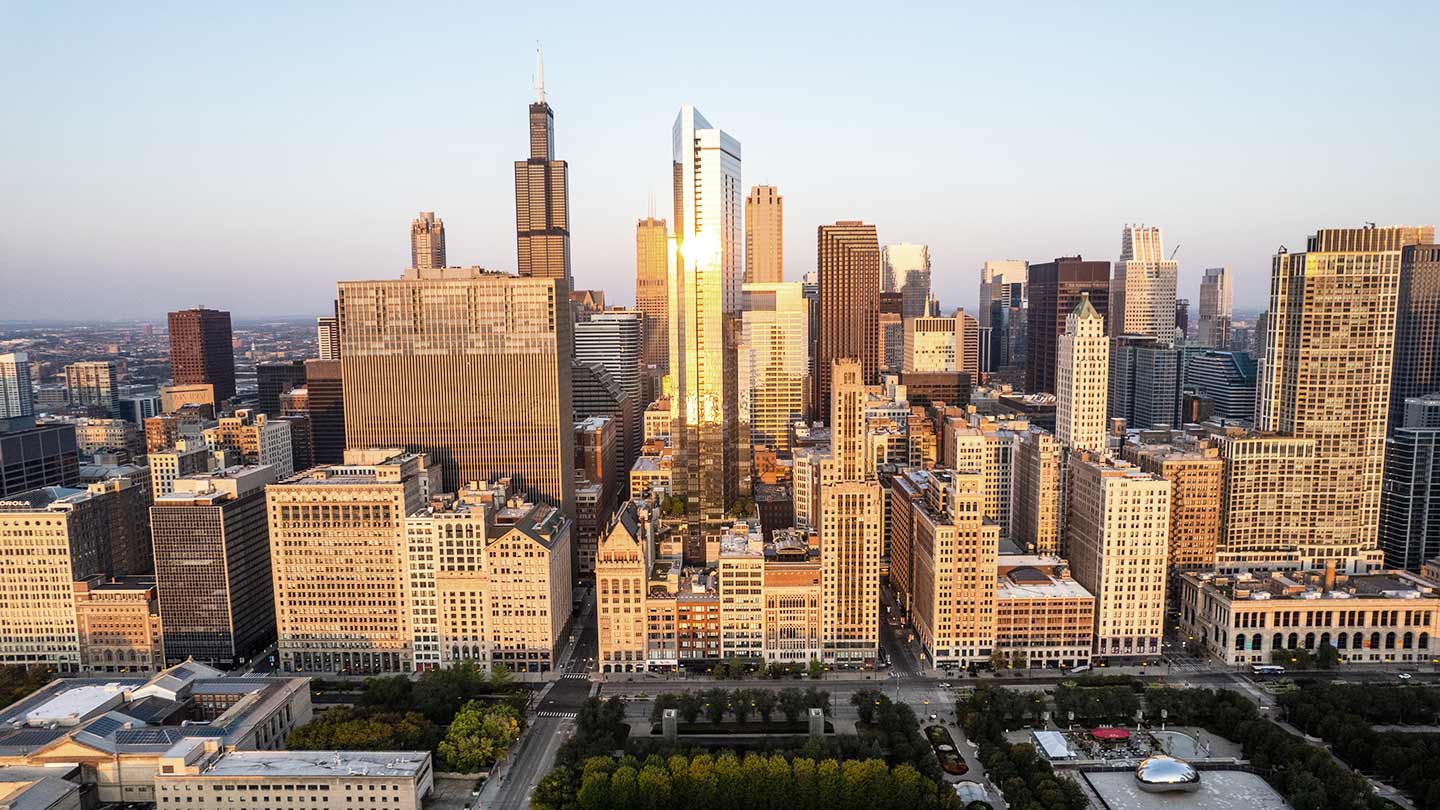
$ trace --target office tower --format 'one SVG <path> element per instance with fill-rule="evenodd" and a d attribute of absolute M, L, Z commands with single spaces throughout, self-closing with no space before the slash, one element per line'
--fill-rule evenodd
<path fill-rule="evenodd" d="M 259 363 L 256 367 L 257 391 L 258 392 L 256 410 L 261 414 L 272 416 L 280 416 L 280 399 L 281 395 L 299 386 L 303 386 L 306 381 L 305 360 L 294 360 L 285 362 Z"/>
<path fill-rule="evenodd" d="M 889 550 L 890 564 L 888 580 L 901 610 L 906 616 L 910 613 L 915 590 L 914 575 L 914 506 L 925 499 L 925 492 L 931 481 L 928 469 L 906 467 L 890 477 L 886 543 Z"/>
<path fill-rule="evenodd" d="M 79 473 L 79 460 L 76 427 L 68 423 L 34 423 L 32 415 L 10 420 L 11 428 L 0 434 L 0 498 L 37 488 L 56 486 L 65 487 L 72 486 L 77 482 Z"/>
<path fill-rule="evenodd" d="M 174 491 L 174 484 L 177 480 L 209 472 L 211 468 L 213 456 L 203 441 L 191 440 L 183 440 L 174 447 L 162 450 L 151 451 L 146 458 L 150 469 L 152 498 L 157 499 Z"/>
<path fill-rule="evenodd" d="M 1068 562 L 1058 556 L 1003 554 L 998 557 L 995 602 L 995 657 L 1015 668 L 1069 668 L 1089 665 L 1093 647 L 1095 598 L 1071 577 Z"/>
<path fill-rule="evenodd" d="M 623 413 L 615 414 L 620 463 L 626 471 L 639 454 L 642 437 L 643 396 L 640 374 L 640 363 L 643 335 L 643 312 L 634 310 L 612 310 L 594 314 L 590 318 L 575 324 L 575 358 L 578 363 L 603 365 L 625 393 L 628 403 Z"/>
<path fill-rule="evenodd" d="M 978 664 L 989 660 L 995 638 L 995 597 L 999 526 L 984 519 L 984 473 L 938 470 L 927 473 L 929 480 L 922 497 L 912 504 L 913 544 L 911 550 L 914 592 L 910 617 L 920 642 L 934 666 Z"/>
<path fill-rule="evenodd" d="M 1051 555 L 1058 553 L 1063 513 L 1060 509 L 1062 485 L 1062 457 L 1061 446 L 1052 434 L 1037 427 L 1032 427 L 1023 433 L 1015 455 L 1014 494 L 1011 539 L 1030 554 Z"/>
<path fill-rule="evenodd" d="M 294 470 L 292 444 L 289 423 L 269 418 L 263 413 L 256 413 L 248 409 L 238 409 L 230 416 L 220 418 L 216 426 L 205 429 L 202 434 L 210 450 L 233 450 L 242 464 L 248 466 L 261 465 L 269 466 L 276 478 L 288 477 Z"/>
<path fill-rule="evenodd" d="M 966 373 L 970 380 L 978 382 L 981 378 L 982 364 L 981 357 L 987 355 L 982 346 L 982 333 L 977 319 L 971 316 L 962 308 L 956 310 L 953 315 L 955 344 L 954 355 L 954 366 L 952 370 Z"/>
<path fill-rule="evenodd" d="M 738 408 L 740 476 L 742 488 L 748 485 L 753 468 L 752 448 L 762 446 L 784 457 L 790 454 L 790 425 L 805 418 L 807 381 L 810 365 L 809 307 L 800 282 L 748 283 L 743 286 L 744 306 L 738 350 Z"/>
<path fill-rule="evenodd" d="M 212 404 L 217 406 L 235 395 L 235 376 L 230 312 L 198 308 L 168 313 L 171 372 L 173 384 L 177 386 L 212 385 Z"/>
<path fill-rule="evenodd" d="M 1088 294 L 1091 304 L 1099 315 L 1109 318 L 1109 266 L 1108 262 L 1086 261 L 1077 256 L 1057 258 L 1053 262 L 1030 265 L 1028 273 L 1028 287 L 1029 297 L 1026 332 L 1028 341 L 1026 387 L 1029 393 L 1055 393 L 1059 335 L 1065 331 L 1066 319 L 1079 303 L 1082 293 Z"/>
<path fill-rule="evenodd" d="M 1107 411 L 1109 419 L 1124 419 L 1128 427 L 1147 430 L 1157 428 L 1176 427 L 1179 412 L 1178 355 L 1171 342 L 1148 336 L 1125 335 L 1112 338 L 1110 342 L 1108 369 L 1108 400 Z"/>
<path fill-rule="evenodd" d="M 1440 246 L 1428 244 L 1406 246 L 1402 251 L 1399 282 L 1389 420 L 1391 426 L 1399 425 L 1403 419 L 1403 410 L 1406 399 L 1440 393 Z"/>
<path fill-rule="evenodd" d="M 881 255 L 882 274 L 881 281 L 883 292 L 901 295 L 902 303 L 901 315 L 905 318 L 919 317 L 924 314 L 931 292 L 931 262 L 927 245 L 902 243 L 884 246 Z M 824 275 L 823 265 L 820 274 Z"/>
<path fill-rule="evenodd" d="M 1202 345 L 1223 350 L 1230 348 L 1233 295 L 1231 275 L 1228 267 L 1206 268 L 1200 287 L 1198 333 L 1198 340 Z"/>
<path fill-rule="evenodd" d="M 647 670 L 646 641 L 646 598 L 651 567 L 655 557 L 655 541 L 659 528 L 659 510 L 652 501 L 636 498 L 623 503 L 601 537 L 595 564 L 595 583 L 599 670 L 603 673 Z"/>
<path fill-rule="evenodd" d="M 1174 341 L 1178 262 L 1164 257 L 1161 228 L 1126 224 L 1122 231 L 1122 249 L 1120 259 L 1115 263 L 1110 295 L 1109 310 L 1111 334 L 1116 336 L 1129 334 L 1155 337 L 1165 341 Z"/>
<path fill-rule="evenodd" d="M 1221 524 L 1224 463 L 1217 445 L 1213 441 L 1181 443 L 1127 443 L 1123 448 L 1124 459 L 1144 471 L 1171 483 L 1168 565 L 1188 570 L 1214 570 Z"/>
<path fill-rule="evenodd" d="M 1221 562 L 1236 561 L 1242 563 L 1286 558 L 1295 554 L 1295 550 L 1308 544 L 1314 515 L 1311 503 L 1316 487 L 1316 441 L 1311 438 L 1298 438 L 1267 434 L 1255 434 L 1239 430 L 1219 438 L 1221 455 L 1224 460 L 1224 489 L 1222 494 L 1221 533 L 1217 555 Z"/>
<path fill-rule="evenodd" d="M 1028 262 L 1015 260 L 987 261 L 983 266 L 978 317 L 980 330 L 990 329 L 990 343 L 988 355 L 982 353 L 982 361 L 988 358 L 989 372 L 1009 372 L 1012 379 L 1019 383 L 1019 374 L 1026 364 L 1027 340 Z"/>
<path fill-rule="evenodd" d="M 144 467 L 127 466 L 118 468 L 101 468 L 124 471 L 87 484 L 87 492 L 102 502 L 106 515 L 105 539 L 109 547 L 110 566 L 105 573 L 118 576 L 148 574 L 153 572 L 153 555 L 149 511 L 152 501 L 150 480 Z"/>
<path fill-rule="evenodd" d="M 1256 365 L 1250 355 L 1241 352 L 1207 351 L 1190 358 L 1185 367 L 1183 388 L 1212 404 L 1214 417 L 1230 420 L 1252 422 L 1254 417 L 1256 378 Z"/>
<path fill-rule="evenodd" d="M 119 416 L 119 391 L 115 363 L 107 361 L 84 361 L 67 365 L 64 370 L 70 405 L 76 408 L 94 408 L 109 416 Z"/>
<path fill-rule="evenodd" d="M 0 665 L 49 666 L 63 673 L 76 672 L 81 667 L 74 606 L 73 582 L 109 571 L 110 560 L 105 510 L 97 496 L 82 490 L 48 486 L 0 498 Z"/>
<path fill-rule="evenodd" d="M 318 360 L 339 360 L 339 331 L 338 318 L 334 316 L 322 316 L 317 318 L 317 344 Z"/>
<path fill-rule="evenodd" d="M 1440 557 L 1440 394 L 1420 398 L 1410 398 L 1403 404 L 1401 421 L 1393 430 L 1387 442 L 1387 455 L 1384 473 L 1380 535 L 1387 567 L 1417 571 L 1426 563 Z"/>
<path fill-rule="evenodd" d="M 227 668 L 240 665 L 275 639 L 275 604 L 271 581 L 271 558 L 266 509 L 265 486 L 275 480 L 272 469 L 262 467 L 232 467 L 219 472 L 175 479 L 170 495 L 157 495 L 150 514 L 155 562 L 156 585 L 168 663 L 190 659 Z"/>
<path fill-rule="evenodd" d="M 620 446 L 624 442 L 618 441 L 629 425 L 636 425 L 643 419 L 635 398 L 627 393 L 606 367 L 598 363 L 584 364 L 577 362 L 572 367 L 572 396 L 576 422 L 594 418 L 601 418 L 610 422 L 610 429 L 617 434 L 617 451 L 614 458 L 616 468 L 614 474 L 624 477 L 623 473 L 633 465 L 634 458 L 627 459 Z M 577 457 L 581 454 L 577 447 Z"/>
<path fill-rule="evenodd" d="M 818 230 L 818 273 L 820 313 L 816 363 L 819 379 L 817 390 L 819 417 L 828 421 L 831 401 L 831 372 L 836 361 L 853 358 L 859 361 L 865 384 L 877 381 L 879 368 L 879 325 L 880 257 L 875 226 L 855 221 L 839 221 L 833 225 L 821 225 Z M 904 267 L 903 258 L 910 252 L 896 250 L 891 260 Z M 917 281 L 907 283 L 919 284 L 920 270 L 915 270 Z M 928 277 L 924 286 L 928 295 Z M 923 296 L 919 308 L 923 310 Z"/>
<path fill-rule="evenodd" d="M 22 352 L 0 354 L 0 429 L 9 429 L 9 424 L 13 419 L 18 427 L 23 421 L 33 417 L 34 412 L 33 391 L 28 354 Z"/>
<path fill-rule="evenodd" d="M 783 264 L 783 199 L 775 186 L 753 186 L 746 199 L 745 211 L 746 269 L 744 279 L 745 283 L 776 283 L 784 281 Z"/>
<path fill-rule="evenodd" d="M 1090 302 L 1088 295 L 1082 293 L 1079 304 L 1067 319 L 1066 329 L 1058 340 L 1056 386 L 1056 437 L 1061 444 L 1072 451 L 1084 449 L 1100 452 L 1105 451 L 1106 404 L 1108 389 L 1108 364 L 1109 342 L 1105 335 L 1104 319 Z"/>
<path fill-rule="evenodd" d="M 834 382 L 832 391 L 831 454 L 820 463 L 819 527 L 823 591 L 822 645 L 826 659 L 843 666 L 867 665 L 874 661 L 879 642 L 879 581 L 880 559 L 883 548 L 883 490 L 875 480 L 873 469 L 866 470 L 864 451 L 866 389 L 863 364 L 854 358 L 835 361 L 831 370 Z"/>
<path fill-rule="evenodd" d="M 622 466 L 616 420 L 602 416 L 593 416 L 575 421 L 575 466 L 577 477 L 575 535 L 573 544 L 576 548 L 578 571 L 592 574 L 598 537 L 607 524 L 628 481 L 629 466 Z"/>
<path fill-rule="evenodd" d="M 720 657 L 727 659 L 758 660 L 763 658 L 765 603 L 763 587 L 765 555 L 763 534 L 756 523 L 738 521 L 720 536 L 719 554 L 715 570 L 719 605 L 720 641 Z"/>
<path fill-rule="evenodd" d="M 157 393 L 124 397 L 120 398 L 120 417 L 139 425 L 143 424 L 145 420 L 161 413 L 161 400 Z"/>
<path fill-rule="evenodd" d="M 879 316 L 880 345 L 879 347 L 881 373 L 899 373 L 903 370 L 904 354 L 904 321 L 899 313 L 886 312 L 882 310 Z M 882 297 L 889 294 L 882 293 Z"/>
<path fill-rule="evenodd" d="M 666 221 L 652 217 L 636 221 L 636 308 L 644 314 L 643 345 L 640 362 L 645 368 L 654 367 L 662 374 L 667 367 L 669 334 L 668 317 L 668 278 L 669 272 L 668 241 Z"/>
<path fill-rule="evenodd" d="M 962 342 L 957 334 L 956 317 L 939 316 L 932 301 L 927 303 L 926 314 L 903 320 L 903 372 L 937 372 L 956 371 L 956 351 Z"/>
<path fill-rule="evenodd" d="M 1127 463 L 1106 461 L 1097 457 L 1071 457 L 1066 528 L 1066 547 L 1075 580 L 1096 597 L 1095 650 L 1096 657 L 1158 655 L 1164 632 L 1165 599 L 1170 531 L 1171 484 Z"/>
<path fill-rule="evenodd" d="M 408 270 L 400 280 L 339 282 L 344 423 L 347 447 L 401 447 L 433 453 L 444 470 L 445 489 L 452 491 L 469 481 L 486 482 L 497 476 L 519 475 L 528 490 L 568 511 L 573 509 L 573 416 L 570 381 L 573 334 L 565 279 L 512 277 L 472 267 L 428 271 Z M 312 380 L 310 394 L 312 404 L 317 394 Z"/>
<path fill-rule="evenodd" d="M 421 269 L 447 268 L 445 230 L 443 220 L 436 218 L 433 211 L 422 211 L 412 222 L 410 235 L 411 255 L 410 267 Z M 517 179 L 519 170 L 517 165 Z"/>
<path fill-rule="evenodd" d="M 319 467 L 268 486 L 265 493 L 270 517 L 270 563 L 273 575 L 279 665 L 284 671 L 376 673 L 397 673 L 413 670 L 407 579 L 406 517 L 423 505 L 437 477 L 426 456 L 394 449 L 346 450 L 344 465 Z M 313 531 L 322 524 L 325 532 Z"/>
<path fill-rule="evenodd" d="M 292 470 L 297 472 L 306 470 L 315 465 L 314 452 L 314 437 L 310 418 L 301 405 L 296 412 L 286 412 L 282 404 L 282 415 L 272 419 L 275 423 L 288 425 L 289 429 Z"/>
<path fill-rule="evenodd" d="M 568 163 L 554 158 L 554 114 L 545 97 L 543 67 L 538 49 L 535 85 L 536 100 L 529 105 L 529 158 L 514 163 L 517 234 L 518 274 L 523 277 L 564 278 L 566 290 L 574 288 L 571 272 L 568 183 Z"/>
<path fill-rule="evenodd" d="M 1008 308 L 1023 302 L 1025 287 L 1028 280 L 1028 262 L 1021 260 L 995 260 L 986 262 L 982 265 L 979 298 L 979 321 L 981 327 L 996 327 L 994 308 L 997 304 L 1002 308 Z M 1017 284 L 1020 301 L 1016 301 Z"/>
<path fill-rule="evenodd" d="M 736 333 L 740 306 L 742 217 L 741 194 L 741 152 L 739 142 L 714 126 L 688 104 L 681 108 L 672 128 L 674 196 L 673 220 L 674 258 L 669 287 L 669 371 L 673 386 L 674 493 L 685 499 L 691 534 L 697 541 L 701 524 L 718 525 L 738 494 Z"/>
<path fill-rule="evenodd" d="M 153 577 L 114 577 L 98 574 L 73 582 L 74 608 L 81 671 L 92 673 L 155 673 L 164 667 L 163 631 Z"/>
<path fill-rule="evenodd" d="M 1260 430 L 1316 440 L 1317 473 L 1312 498 L 1314 519 L 1311 538 L 1300 549 L 1303 558 L 1353 559 L 1376 551 L 1395 332 L 1397 297 L 1402 251 L 1408 245 L 1433 241 L 1434 227 L 1396 227 L 1321 230 L 1308 239 L 1306 253 L 1280 253 L 1274 257 L 1266 347 L 1257 394 L 1257 419 Z"/>
<path fill-rule="evenodd" d="M 317 464 L 341 463 L 346 443 L 344 392 L 341 362 L 337 359 L 333 360 L 306 360 L 306 410 L 310 419 L 314 453 L 313 462 Z"/>

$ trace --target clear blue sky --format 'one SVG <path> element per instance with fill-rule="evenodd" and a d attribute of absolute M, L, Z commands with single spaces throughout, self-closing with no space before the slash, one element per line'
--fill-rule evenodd
<path fill-rule="evenodd" d="M 1137 3 L 1095 10 L 1064 4 L 743 4 L 374 4 L 105 4 L 0 1 L 0 317 L 151 317 L 198 302 L 246 315 L 316 314 L 327 306 L 337 279 L 396 276 L 408 261 L 408 222 L 418 210 L 435 210 L 446 220 L 450 262 L 514 270 L 512 160 L 524 157 L 534 42 L 542 39 L 560 157 L 570 161 L 574 268 L 578 286 L 604 288 L 617 303 L 633 295 L 633 227 L 653 191 L 662 216 L 668 207 L 669 128 L 680 104 L 692 103 L 744 144 L 743 182 L 777 184 L 786 198 L 786 277 L 813 268 L 817 224 L 855 217 L 877 223 L 882 240 L 930 243 L 937 293 L 945 304 L 974 304 L 980 262 L 990 257 L 1041 260 L 1073 252 L 1113 261 L 1127 220 L 1162 225 L 1170 248 L 1180 243 L 1181 294 L 1195 301 L 1202 268 L 1227 263 L 1237 275 L 1236 308 L 1263 307 L 1270 256 L 1281 243 L 1296 248 L 1316 227 L 1440 221 L 1438 4 L 1208 3 L 1170 11 Z"/>

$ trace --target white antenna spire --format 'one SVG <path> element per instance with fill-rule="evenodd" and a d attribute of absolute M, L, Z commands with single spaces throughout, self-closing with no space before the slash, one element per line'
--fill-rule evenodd
<path fill-rule="evenodd" d="M 537 40 L 536 57 L 535 86 L 536 98 L 536 103 L 545 103 L 545 98 L 543 64 L 542 54 L 540 46 Z"/>

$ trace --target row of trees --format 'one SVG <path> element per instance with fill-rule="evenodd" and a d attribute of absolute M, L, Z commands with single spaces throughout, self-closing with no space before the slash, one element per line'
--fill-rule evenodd
<path fill-rule="evenodd" d="M 1072 712 L 1075 721 L 1083 724 L 1106 723 L 1123 723 L 1132 721 L 1141 704 L 1139 698 L 1129 686 L 1082 686 L 1063 681 L 1056 690 L 1054 696 L 1056 722 L 1062 724 L 1067 723 Z"/>
<path fill-rule="evenodd" d="M 731 657 L 718 662 L 709 673 L 718 680 L 744 680 L 750 677 L 761 679 L 779 679 L 789 677 L 797 677 L 803 673 L 808 675 L 811 679 L 819 680 L 824 676 L 825 668 L 819 660 L 811 659 L 806 665 L 769 663 Z"/>
<path fill-rule="evenodd" d="M 1379 686 L 1364 684 L 1305 682 L 1303 688 L 1282 696 L 1280 702 L 1292 721 L 1304 728 L 1316 720 L 1341 712 L 1355 715 L 1371 725 L 1440 725 L 1440 689 L 1418 686 Z"/>
<path fill-rule="evenodd" d="M 1339 665 L 1341 657 L 1338 649 L 1327 643 L 1321 643 L 1315 651 L 1299 647 L 1292 649 L 1273 649 L 1271 655 L 1271 662 L 1296 670 L 1331 669 Z"/>
<path fill-rule="evenodd" d="M 374 751 L 397 750 L 433 750 L 444 736 L 440 728 L 419 712 L 377 712 L 346 707 L 336 707 L 322 713 L 309 723 L 293 730 L 285 742 L 289 750 L 353 750 Z"/>
<path fill-rule="evenodd" d="M 47 684 L 55 677 L 53 669 L 45 667 L 30 667 L 7 665 L 0 667 L 0 706 L 7 706 L 23 698 Z"/>
<path fill-rule="evenodd" d="M 465 661 L 451 667 L 427 671 L 415 680 L 403 675 L 369 678 L 365 680 L 362 692 L 355 702 L 357 707 L 378 712 L 419 712 L 438 725 L 448 725 L 459 710 L 471 700 L 482 699 L 504 700 L 508 698 L 518 713 L 524 713 L 524 700 L 507 668 L 502 664 L 494 665 L 489 674 L 482 672 L 473 662 Z"/>
<path fill-rule="evenodd" d="M 805 690 L 790 688 L 778 690 L 740 688 L 734 690 L 711 688 L 703 690 L 661 694 L 654 701 L 650 717 L 652 723 L 660 722 L 666 709 L 675 709 L 681 722 L 693 725 L 702 715 L 710 723 L 722 723 L 728 715 L 739 723 L 746 723 L 754 716 L 769 724 L 777 710 L 784 716 L 786 722 L 795 723 L 808 714 L 809 708 L 822 708 L 828 715 L 832 702 L 828 692 L 811 687 Z"/>
<path fill-rule="evenodd" d="M 862 690 L 852 695 L 851 703 L 856 706 L 861 725 L 859 731 L 884 751 L 887 762 L 892 766 L 909 765 L 926 778 L 940 784 L 945 784 L 931 744 L 920 729 L 919 721 L 910 705 L 895 702 L 878 690 Z"/>
<path fill-rule="evenodd" d="M 578 773 L 558 768 L 543 780 L 532 797 L 531 810 L 784 810 L 959 810 L 959 802 L 953 791 L 928 779 L 907 764 L 891 767 L 881 759 L 841 760 L 752 753 L 742 757 L 731 751 L 717 754 L 650 756 L 643 763 L 633 758 L 594 757 L 583 762 Z"/>
<path fill-rule="evenodd" d="M 1019 810 L 1087 810 L 1089 803 L 1083 791 L 1075 781 L 1057 777 L 1048 761 L 1038 755 L 1032 745 L 1010 745 L 992 738 L 979 743 L 980 758 L 987 771 L 988 778 L 1001 789 L 1009 807 Z"/>

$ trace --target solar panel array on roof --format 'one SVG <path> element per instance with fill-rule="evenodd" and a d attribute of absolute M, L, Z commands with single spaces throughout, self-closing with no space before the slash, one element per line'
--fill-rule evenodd
<path fill-rule="evenodd" d="M 1050 582 L 1050 577 L 1043 572 L 1033 567 L 1026 566 L 1013 569 L 1009 573 L 1010 579 L 1015 582 L 1025 584 L 1044 584 Z"/>
<path fill-rule="evenodd" d="M 218 726 L 186 726 L 184 736 L 217 738 L 222 737 L 226 734 L 226 728 Z"/>
<path fill-rule="evenodd" d="M 169 672 L 171 674 L 179 678 L 190 677 L 196 672 L 188 663 L 184 663 L 177 666 Z"/>
<path fill-rule="evenodd" d="M 169 727 L 158 728 L 153 727 L 123 730 L 116 734 L 115 739 L 117 745 L 171 745 L 182 736 L 177 729 Z"/>
<path fill-rule="evenodd" d="M 98 718 L 87 725 L 84 730 L 101 737 L 106 737 L 111 733 L 124 727 L 124 721 L 106 715 Z"/>
<path fill-rule="evenodd" d="M 57 728 L 55 729 L 23 729 L 0 739 L 0 747 L 36 747 L 44 745 L 66 734 L 66 729 Z"/>

